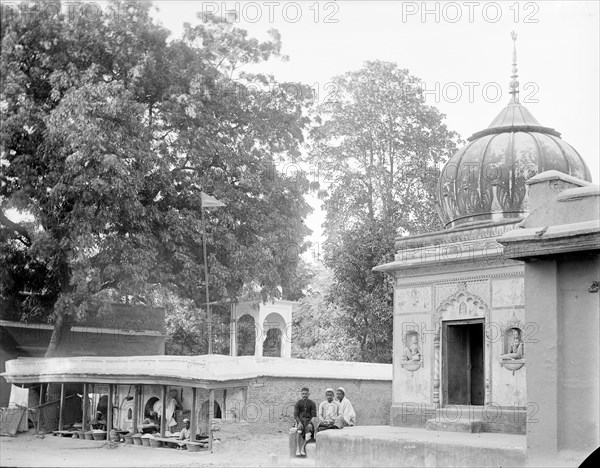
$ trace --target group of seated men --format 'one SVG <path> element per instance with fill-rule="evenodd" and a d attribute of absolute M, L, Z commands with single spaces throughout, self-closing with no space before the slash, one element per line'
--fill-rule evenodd
<path fill-rule="evenodd" d="M 320 431 L 331 429 L 341 429 L 346 426 L 353 426 L 356 422 L 356 415 L 353 407 L 351 403 L 346 397 L 346 393 L 344 387 L 340 387 L 334 392 L 333 388 L 328 388 L 325 392 L 326 399 L 320 403 L 318 410 L 315 403 L 308 398 L 310 394 L 308 387 L 301 388 L 301 399 L 295 404 L 294 411 L 294 415 L 297 433 L 296 456 L 306 456 L 305 448 L 308 441 L 312 438 Z"/>
<path fill-rule="evenodd" d="M 140 427 L 143 433 L 148 433 L 155 434 L 159 432 L 160 428 L 160 417 L 155 411 L 151 411 L 149 416 L 144 419 Z M 190 441 L 190 421 L 187 417 L 182 421 L 184 426 L 179 435 L 178 440 L 186 441 Z"/>

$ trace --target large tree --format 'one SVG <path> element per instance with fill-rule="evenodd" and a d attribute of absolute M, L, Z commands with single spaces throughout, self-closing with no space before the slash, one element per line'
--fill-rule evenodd
<path fill-rule="evenodd" d="M 26 16 L 3 15 L 1 29 L 1 111 L 0 264 L 0 295 L 18 302 L 24 319 L 41 315 L 56 324 L 47 356 L 51 356 L 76 318 L 91 313 L 101 313 L 107 301 L 134 301 L 154 305 L 154 298 L 172 294 L 199 307 L 205 302 L 200 218 L 201 190 L 227 203 L 227 207 L 206 211 L 211 301 L 253 293 L 263 299 L 294 291 L 291 285 L 308 230 L 302 220 L 311 210 L 303 198 L 309 183 L 301 174 L 288 177 L 274 170 L 274 160 L 298 157 L 306 119 L 301 93 L 288 93 L 272 77 L 244 74 L 239 66 L 279 56 L 281 43 L 276 30 L 269 41 L 259 42 L 225 20 L 206 18 L 199 26 L 186 25 L 183 39 L 168 41 L 169 32 L 152 22 L 147 3 L 126 3 L 127 9 L 115 2 L 99 19 L 77 14 L 49 14 L 38 2 Z M 24 216 L 10 219 L 6 210 L 17 208 Z M 258 80 L 263 86 L 248 86 Z"/>
<path fill-rule="evenodd" d="M 312 128 L 312 144 L 310 159 L 325 182 L 319 193 L 326 209 L 325 230 L 325 263 L 333 272 L 333 282 L 328 297 L 346 317 L 338 322 L 346 331 L 348 339 L 359 348 L 353 359 L 386 362 L 391 360 L 392 334 L 392 291 L 390 282 L 384 275 L 371 271 L 376 265 L 393 260 L 394 239 L 397 234 L 414 234 L 442 228 L 436 213 L 434 195 L 441 165 L 456 149 L 457 135 L 446 128 L 443 114 L 423 101 L 420 81 L 393 63 L 375 61 L 366 63 L 362 69 L 339 76 L 333 80 L 335 93 L 315 110 L 321 122 Z"/>

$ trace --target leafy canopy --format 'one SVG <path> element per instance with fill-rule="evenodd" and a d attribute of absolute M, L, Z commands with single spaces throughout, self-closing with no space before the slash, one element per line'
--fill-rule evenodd
<path fill-rule="evenodd" d="M 356 350 L 351 352 L 350 358 L 367 361 L 390 362 L 392 345 L 392 282 L 382 274 L 373 272 L 373 267 L 393 260 L 394 240 L 397 234 L 415 234 L 441 228 L 435 207 L 434 193 L 441 166 L 456 150 L 457 136 L 445 126 L 443 116 L 438 110 L 424 103 L 419 79 L 392 63 L 376 61 L 365 63 L 362 69 L 335 78 L 336 97 L 316 108 L 318 124 L 312 127 L 310 159 L 326 182 L 319 192 L 326 210 L 325 229 L 325 265 L 333 271 L 333 280 L 327 298 L 344 317 L 337 321 Z"/>
<path fill-rule="evenodd" d="M 308 119 L 304 111 L 306 93 L 288 93 L 270 76 L 243 74 L 238 67 L 279 56 L 281 43 L 276 31 L 266 43 L 257 41 L 228 22 L 211 16 L 197 26 L 186 25 L 182 39 L 167 41 L 169 32 L 151 20 L 148 3 L 111 4 L 120 14 L 106 11 L 99 19 L 77 14 L 32 14 L 2 17 L 0 136 L 1 140 L 0 233 L 0 294 L 19 303 L 23 318 L 44 317 L 56 322 L 51 355 L 63 331 L 76 317 L 95 312 L 108 300 L 157 303 L 156 297 L 172 294 L 199 307 L 204 301 L 200 212 L 201 189 L 227 204 L 226 208 L 206 209 L 211 300 L 232 299 L 251 293 L 262 299 L 298 294 L 293 284 L 300 253 L 305 249 L 304 239 L 309 231 L 302 221 L 311 210 L 304 198 L 309 182 L 300 174 L 289 177 L 274 170 L 274 160 L 298 157 Z M 6 215 L 11 208 L 27 215 L 17 220 Z M 251 82 L 267 83 L 269 92 Z"/>

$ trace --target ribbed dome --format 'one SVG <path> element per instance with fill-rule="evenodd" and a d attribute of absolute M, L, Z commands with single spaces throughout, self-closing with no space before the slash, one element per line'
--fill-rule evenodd
<path fill-rule="evenodd" d="M 524 106 L 517 102 L 512 102 L 503 109 L 488 128 L 474 134 L 468 139 L 469 143 L 458 151 L 446 164 L 442 171 L 438 186 L 439 215 L 447 228 L 474 222 L 490 222 L 522 218 L 527 212 L 526 187 L 525 182 L 534 175 L 549 170 L 556 170 L 587 181 L 592 181 L 589 170 L 577 151 L 562 139 L 557 131 L 541 125 Z"/>

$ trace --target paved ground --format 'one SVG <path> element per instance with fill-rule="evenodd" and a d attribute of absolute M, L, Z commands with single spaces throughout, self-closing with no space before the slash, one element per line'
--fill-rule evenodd
<path fill-rule="evenodd" d="M 50 466 L 71 467 L 190 467 L 195 466 L 250 467 L 295 466 L 297 461 L 288 459 L 288 439 L 286 434 L 262 436 L 243 441 L 237 440 L 219 444 L 214 453 L 192 453 L 165 448 L 156 448 L 73 439 L 60 437 L 46 436 L 42 439 L 31 433 L 24 433 L 14 437 L 0 437 L 0 466 L 5 467 L 11 466 L 44 467 Z M 271 453 L 277 457 L 276 463 L 272 465 Z"/>

